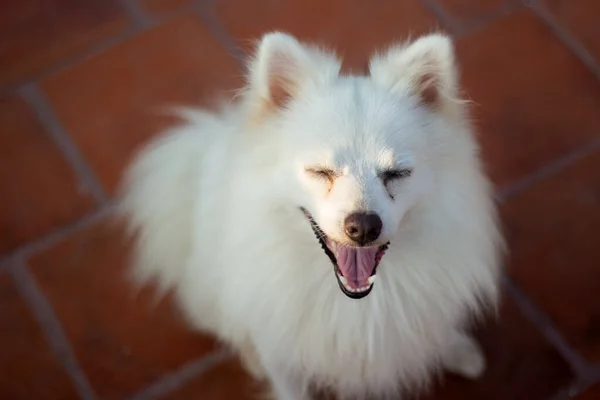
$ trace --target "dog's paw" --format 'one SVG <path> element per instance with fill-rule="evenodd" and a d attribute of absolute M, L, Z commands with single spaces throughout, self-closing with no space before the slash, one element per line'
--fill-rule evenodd
<path fill-rule="evenodd" d="M 258 356 L 254 350 L 251 346 L 247 346 L 240 351 L 239 355 L 241 363 L 244 368 L 254 379 L 258 381 L 264 381 L 267 377 L 266 372 L 263 367 Z"/>
<path fill-rule="evenodd" d="M 482 376 L 486 368 L 486 360 L 482 350 L 478 343 L 472 338 L 466 335 L 457 333 L 446 353 L 443 358 L 444 367 L 449 371 L 469 379 L 476 379 Z"/>

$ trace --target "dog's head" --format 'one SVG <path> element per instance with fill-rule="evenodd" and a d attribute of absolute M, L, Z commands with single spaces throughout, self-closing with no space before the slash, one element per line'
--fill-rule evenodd
<path fill-rule="evenodd" d="M 294 173 L 286 175 L 290 182 L 281 182 L 290 198 L 300 208 L 299 218 L 306 218 L 327 255 L 331 259 L 341 290 L 351 298 L 365 297 L 372 289 L 378 263 L 400 228 L 403 221 L 425 196 L 432 195 L 436 180 L 435 170 L 445 156 L 452 128 L 447 125 L 460 120 L 460 102 L 456 101 L 456 75 L 452 44 L 449 38 L 436 34 L 421 38 L 410 44 L 395 47 L 371 58 L 368 76 L 344 76 L 339 73 L 341 64 L 333 54 L 303 44 L 287 34 L 273 33 L 263 37 L 250 68 L 249 96 L 252 116 L 261 127 L 274 133 L 260 140 L 273 141 L 282 161 Z"/>

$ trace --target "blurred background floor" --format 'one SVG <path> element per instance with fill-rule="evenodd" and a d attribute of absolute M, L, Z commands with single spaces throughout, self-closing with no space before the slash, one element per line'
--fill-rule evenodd
<path fill-rule="evenodd" d="M 455 37 L 464 90 L 472 103 L 473 120 L 479 131 L 485 161 L 497 188 L 510 249 L 504 301 L 498 321 L 491 321 L 478 332 L 489 359 L 489 370 L 481 380 L 471 383 L 449 375 L 427 396 L 427 400 L 493 400 L 600 399 L 600 388 L 594 385 L 600 377 L 600 137 L 600 0 L 187 0 L 5 0 L 0 5 L 0 390 L 3 399 L 250 399 L 261 390 L 213 340 L 188 331 L 166 300 L 154 308 L 150 291 L 134 296 L 123 276 L 128 249 L 108 218 L 119 177 L 135 148 L 173 121 L 161 115 L 161 108 L 172 104 L 211 106 L 218 96 L 227 98 L 241 82 L 244 52 L 266 31 L 278 29 L 331 46 L 345 56 L 345 69 L 361 68 L 373 51 L 393 42 L 433 30 L 446 31 Z"/>

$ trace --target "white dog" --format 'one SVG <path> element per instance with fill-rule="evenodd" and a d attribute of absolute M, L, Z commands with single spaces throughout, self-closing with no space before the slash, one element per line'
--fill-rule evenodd
<path fill-rule="evenodd" d="M 368 76 L 342 76 L 337 56 L 299 42 L 284 33 L 265 34 L 249 67 L 248 85 L 239 102 L 216 113 L 206 111 L 186 112 L 187 123 L 154 142 L 137 157 L 126 178 L 122 206 L 137 236 L 137 277 L 156 280 L 163 290 L 173 290 L 185 315 L 196 328 L 213 334 L 237 350 L 253 375 L 268 379 L 276 400 L 308 400 L 312 388 L 327 388 L 342 398 L 384 397 L 422 388 L 440 367 L 471 378 L 479 377 L 486 365 L 480 348 L 465 332 L 472 316 L 497 303 L 502 244 L 490 184 L 482 171 L 477 146 L 466 117 L 465 103 L 459 100 L 453 46 L 449 38 L 435 33 L 371 58 Z"/>

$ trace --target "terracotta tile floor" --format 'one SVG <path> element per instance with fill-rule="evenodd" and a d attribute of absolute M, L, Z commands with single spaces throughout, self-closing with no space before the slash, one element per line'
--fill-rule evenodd
<path fill-rule="evenodd" d="M 312 0 L 47 0 L 8 0 L 0 3 L 0 300 L 0 397 L 8 399 L 253 399 L 263 390 L 210 338 L 190 332 L 167 300 L 156 305 L 151 291 L 134 292 L 126 280 L 127 245 L 109 218 L 113 191 L 134 148 L 171 122 L 160 113 L 162 107 L 183 103 L 209 106 L 240 85 L 240 60 L 252 41 L 268 30 L 280 29 L 331 45 L 345 55 L 347 69 L 360 68 L 373 50 L 408 36 L 439 29 L 454 35 L 466 93 L 474 101 L 473 118 L 479 130 L 485 159 L 499 193 L 502 214 L 511 251 L 505 285 L 505 302 L 497 319 L 481 325 L 478 334 L 491 364 L 485 376 L 474 383 L 446 375 L 424 398 L 428 400 L 523 399 L 600 399 L 600 259 L 595 252 L 600 246 L 600 2 L 595 0 Z"/>

